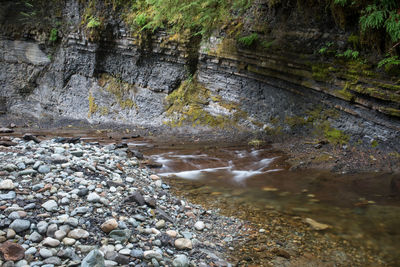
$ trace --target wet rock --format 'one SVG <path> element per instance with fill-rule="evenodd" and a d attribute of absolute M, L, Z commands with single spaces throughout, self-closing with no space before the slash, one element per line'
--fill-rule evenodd
<path fill-rule="evenodd" d="M 321 231 L 319 230 L 325 230 L 329 228 L 330 228 L 330 226 L 326 224 L 320 223 L 310 218 L 306 218 L 305 221 L 308 224 L 315 230 Z"/>
<path fill-rule="evenodd" d="M 93 250 L 82 260 L 81 267 L 105 267 L 104 257 L 102 253 L 98 250 L 97 249 Z"/>
<path fill-rule="evenodd" d="M 1 129 L 0 127 L 0 133 L 12 133 L 15 131 L 9 128 L 2 127 Z"/>
<path fill-rule="evenodd" d="M 118 227 L 118 223 L 115 219 L 111 218 L 113 219 L 110 219 L 105 222 L 100 226 L 101 230 L 102 230 L 107 233 L 108 233 L 117 228 Z"/>
<path fill-rule="evenodd" d="M 6 261 L 17 261 L 23 259 L 25 255 L 25 250 L 21 245 L 11 242 L 7 241 L 0 245 L 0 252 L 3 256 Z"/>
<path fill-rule="evenodd" d="M 38 172 L 44 174 L 49 173 L 51 170 L 49 166 L 47 165 L 42 165 L 38 168 Z"/>
<path fill-rule="evenodd" d="M 27 141 L 34 141 L 36 143 L 40 143 L 40 140 L 35 136 L 29 133 L 27 133 L 23 135 L 23 139 Z"/>
<path fill-rule="evenodd" d="M 29 229 L 31 224 L 29 220 L 17 219 L 11 223 L 10 228 L 11 228 L 16 232 L 18 233 L 26 230 Z"/>

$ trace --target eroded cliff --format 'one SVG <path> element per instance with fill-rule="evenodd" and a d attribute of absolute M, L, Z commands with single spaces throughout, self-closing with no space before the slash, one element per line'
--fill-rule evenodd
<path fill-rule="evenodd" d="M 212 128 L 262 132 L 273 136 L 285 133 L 314 134 L 335 144 L 344 144 L 350 141 L 372 145 L 379 144 L 396 149 L 400 149 L 400 86 L 396 72 L 385 73 L 358 57 L 331 56 L 350 47 L 359 45 L 351 29 L 342 30 L 335 22 L 331 14 L 320 8 L 310 8 L 306 4 L 293 7 L 293 1 L 286 1 L 287 5 L 271 6 L 270 1 L 255 1 L 242 18 L 220 28 L 209 37 L 200 38 L 183 32 L 173 34 L 166 31 L 135 31 L 128 26 L 121 15 L 124 11 L 104 2 L 89 5 L 81 1 L 51 1 L 45 4 L 38 0 L 35 8 L 43 11 L 43 4 L 47 12 L 37 19 L 38 12 L 24 16 L 28 9 L 23 3 L 6 1 L 3 7 L 0 19 L 3 30 L 0 42 L 0 112 L 9 116 L 29 117 L 41 121 L 59 120 L 63 119 L 87 121 L 91 123 L 111 123 L 170 128 L 193 126 L 192 131 L 203 131 Z M 89 21 L 88 7 L 101 11 L 104 15 L 101 21 Z M 19 23 L 22 18 L 30 22 Z"/>

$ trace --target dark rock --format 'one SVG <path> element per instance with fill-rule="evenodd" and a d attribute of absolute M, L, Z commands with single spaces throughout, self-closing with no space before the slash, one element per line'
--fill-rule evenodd
<path fill-rule="evenodd" d="M 0 146 L 10 147 L 13 146 L 17 145 L 17 143 L 10 141 L 6 141 L 0 140 Z"/>
<path fill-rule="evenodd" d="M 145 198 L 145 203 L 149 206 L 153 208 L 156 208 L 156 200 L 153 198 Z"/>
<path fill-rule="evenodd" d="M 118 253 L 117 256 L 116 256 L 114 261 L 115 261 L 120 264 L 123 265 L 128 265 L 130 261 L 130 258 L 124 255 Z"/>
<path fill-rule="evenodd" d="M 143 250 L 139 249 L 132 249 L 130 255 L 134 258 L 139 259 L 143 259 L 144 255 L 144 254 Z"/>
<path fill-rule="evenodd" d="M 54 142 L 59 143 L 70 143 L 75 144 L 79 142 L 80 142 L 81 137 L 76 137 L 68 138 L 62 137 L 58 137 L 54 139 Z"/>
<path fill-rule="evenodd" d="M 128 149 L 127 152 L 128 157 L 135 157 L 140 160 L 144 159 L 144 157 L 143 155 L 140 151 L 132 149 Z"/>
<path fill-rule="evenodd" d="M 140 205 L 138 206 L 143 206 L 145 204 L 145 200 L 141 193 L 137 191 L 134 191 L 132 194 L 125 199 L 125 202 L 135 202 Z"/>
<path fill-rule="evenodd" d="M 156 213 L 157 217 L 158 217 L 167 221 L 172 222 L 170 223 L 175 223 L 175 220 L 171 217 L 165 212 L 159 208 L 156 208 Z"/>
<path fill-rule="evenodd" d="M 9 241 L 5 241 L 0 247 L 0 252 L 3 256 L 6 261 L 18 261 L 24 258 L 25 254 L 25 249 L 20 245 Z"/>
<path fill-rule="evenodd" d="M 0 128 L 0 133 L 13 133 L 14 131 L 14 130 L 7 128 Z"/>
<path fill-rule="evenodd" d="M 29 133 L 27 133 L 23 135 L 23 139 L 27 141 L 34 141 L 36 143 L 40 143 L 41 141 L 35 136 Z"/>
<path fill-rule="evenodd" d="M 109 237 L 117 241 L 119 241 L 123 243 L 127 241 L 130 237 L 131 234 L 129 230 L 114 230 L 109 233 Z"/>
<path fill-rule="evenodd" d="M 150 168 L 162 168 L 163 165 L 160 163 L 150 161 L 144 164 L 146 165 L 146 166 Z"/>
<path fill-rule="evenodd" d="M 120 144 L 116 144 L 115 147 L 117 149 L 126 148 L 129 146 L 125 143 L 118 143 Z"/>
<path fill-rule="evenodd" d="M 84 189 L 80 189 L 77 194 L 79 197 L 83 197 L 87 195 L 89 191 L 87 188 L 82 188 Z"/>

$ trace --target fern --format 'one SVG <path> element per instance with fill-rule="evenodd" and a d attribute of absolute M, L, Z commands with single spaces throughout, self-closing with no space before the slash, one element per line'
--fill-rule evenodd
<path fill-rule="evenodd" d="M 248 47 L 255 43 L 258 39 L 259 37 L 257 33 L 253 33 L 247 36 L 242 37 L 238 39 L 239 43 L 241 43 L 243 45 Z"/>
<path fill-rule="evenodd" d="M 400 65 L 400 60 L 398 56 L 391 56 L 393 57 L 388 57 L 382 60 L 378 63 L 378 68 L 383 68 L 381 67 L 389 68 L 396 65 Z"/>

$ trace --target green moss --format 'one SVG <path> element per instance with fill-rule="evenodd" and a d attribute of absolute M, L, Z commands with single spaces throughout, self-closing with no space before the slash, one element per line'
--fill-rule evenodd
<path fill-rule="evenodd" d="M 180 87 L 172 92 L 166 99 L 168 104 L 167 111 L 167 115 L 171 118 L 167 125 L 174 127 L 181 126 L 185 123 L 191 123 L 193 127 L 200 125 L 220 128 L 233 127 L 237 127 L 237 122 L 247 114 L 238 109 L 237 104 L 231 103 L 223 103 L 220 98 L 213 96 L 212 98 L 210 91 L 193 79 L 188 79 L 182 83 Z M 233 114 L 229 116 L 213 115 L 203 108 L 208 105 L 211 100 L 218 103 L 219 105 L 228 109 Z"/>
<path fill-rule="evenodd" d="M 98 108 L 97 103 L 96 105 L 95 100 L 91 92 L 90 92 L 88 97 L 89 103 L 89 110 L 88 117 L 89 119 L 92 115 L 93 114 L 97 112 Z"/>
<path fill-rule="evenodd" d="M 371 143 L 371 147 L 375 148 L 376 147 L 379 145 L 378 141 L 374 139 Z"/>
<path fill-rule="evenodd" d="M 128 95 L 133 89 L 134 91 L 134 85 L 130 84 L 131 83 L 124 82 L 119 78 L 106 74 L 102 74 L 98 80 L 98 84 L 111 94 L 113 94 L 117 102 L 122 109 L 132 109 L 134 106 L 137 111 L 138 107 L 135 102 L 131 99 L 130 98 L 126 99 L 126 95 Z"/>
<path fill-rule="evenodd" d="M 344 144 L 348 143 L 349 139 L 349 136 L 345 134 L 341 131 L 337 129 L 330 127 L 326 127 L 324 130 L 324 135 L 327 140 L 331 143 L 336 145 L 339 144 Z"/>
<path fill-rule="evenodd" d="M 257 139 L 253 139 L 249 141 L 248 144 L 249 145 L 255 148 L 260 148 L 265 142 L 261 140 Z"/>
<path fill-rule="evenodd" d="M 307 124 L 307 120 L 304 117 L 300 116 L 287 116 L 285 119 L 285 123 L 291 127 L 293 128 L 294 127 L 299 126 L 303 126 Z"/>
<path fill-rule="evenodd" d="M 322 81 L 326 82 L 330 80 L 331 78 L 329 74 L 330 72 L 328 68 L 325 64 L 320 64 L 318 65 L 313 65 L 312 68 L 312 77 L 317 81 Z"/>

